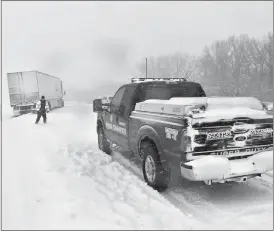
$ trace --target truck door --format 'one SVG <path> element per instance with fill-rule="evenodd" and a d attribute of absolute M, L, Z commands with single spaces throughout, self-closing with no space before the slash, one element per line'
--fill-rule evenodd
<path fill-rule="evenodd" d="M 120 106 L 126 87 L 124 86 L 120 87 L 112 99 L 110 106 L 110 113 L 108 112 L 105 113 L 107 114 L 105 117 L 105 125 L 107 137 L 113 142 L 119 144 L 119 140 L 117 137 L 120 131 L 117 129 L 118 123 L 118 119 L 117 115 L 119 114 Z"/>
<path fill-rule="evenodd" d="M 118 144 L 122 147 L 128 150 L 129 148 L 129 117 L 132 111 L 134 99 L 136 88 L 137 87 L 133 85 L 130 85 L 126 86 L 126 89 L 120 104 L 119 111 L 116 115 L 116 120 L 117 130 L 116 134 L 117 144 Z"/>

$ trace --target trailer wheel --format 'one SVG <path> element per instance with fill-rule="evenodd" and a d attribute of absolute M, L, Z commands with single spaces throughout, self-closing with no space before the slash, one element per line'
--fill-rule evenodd
<path fill-rule="evenodd" d="M 158 152 L 155 146 L 152 142 L 143 142 L 141 145 L 141 151 L 144 157 L 143 160 L 142 167 L 144 179 L 147 184 L 156 190 L 160 192 L 161 192 L 168 188 L 169 180 L 169 172 L 163 168 Z"/>
<path fill-rule="evenodd" d="M 110 155 L 111 153 L 110 144 L 107 140 L 105 136 L 103 127 L 101 125 L 98 129 L 98 143 L 99 149 L 106 153 L 106 154 Z"/>

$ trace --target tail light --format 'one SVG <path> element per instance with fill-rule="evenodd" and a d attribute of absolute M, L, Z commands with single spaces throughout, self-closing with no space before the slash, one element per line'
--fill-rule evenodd
<path fill-rule="evenodd" d="M 192 150 L 191 142 L 191 138 L 189 136 L 185 136 L 185 142 L 184 140 L 185 146 L 185 151 L 187 152 L 191 152 Z"/>
<path fill-rule="evenodd" d="M 193 106 L 188 108 L 188 113 L 187 113 L 189 117 L 196 118 L 202 118 L 204 117 L 204 113 L 206 109 L 206 106 L 204 105 L 198 105 L 200 106 L 196 105 L 198 106 Z"/>
<path fill-rule="evenodd" d="M 180 149 L 183 150 L 185 151 L 183 152 L 190 152 L 192 151 L 191 142 L 191 137 L 187 135 L 187 131 L 185 130 L 183 130 L 182 138 L 181 140 Z"/>
<path fill-rule="evenodd" d="M 207 137 L 207 135 L 205 134 L 198 134 L 200 135 L 195 135 L 194 142 L 198 144 L 205 144 Z"/>

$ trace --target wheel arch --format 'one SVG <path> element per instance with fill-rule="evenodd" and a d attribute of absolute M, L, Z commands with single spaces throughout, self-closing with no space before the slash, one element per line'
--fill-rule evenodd
<path fill-rule="evenodd" d="M 105 129 L 105 125 L 102 118 L 99 117 L 97 120 L 96 130 L 98 134 L 98 130 L 101 126 L 104 130 Z"/>
<path fill-rule="evenodd" d="M 138 155 L 142 158 L 143 158 L 141 152 L 141 145 L 146 142 L 148 142 L 152 144 L 157 151 L 158 153 L 159 158 L 164 168 L 168 169 L 168 163 L 165 159 L 164 156 L 164 147 L 159 135 L 158 134 L 156 130 L 152 127 L 148 125 L 145 125 L 141 127 L 138 132 L 137 137 L 138 143 L 137 141 L 138 149 Z"/>

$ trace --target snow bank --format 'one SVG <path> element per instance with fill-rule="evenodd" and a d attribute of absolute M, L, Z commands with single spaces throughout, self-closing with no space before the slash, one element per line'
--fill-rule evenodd
<path fill-rule="evenodd" d="M 12 117 L 13 117 L 13 109 L 9 106 L 11 105 L 5 104 L 1 105 L 0 104 L 1 108 L 1 113 L 2 119 L 3 121 L 8 119 Z"/>
<path fill-rule="evenodd" d="M 162 196 L 132 174 L 121 165 L 97 149 L 96 136 L 94 125 L 95 119 L 91 106 L 80 104 L 66 103 L 67 107 L 53 111 L 48 114 L 48 124 L 34 124 L 35 115 L 29 114 L 7 120 L 3 123 L 3 229 L 10 229 L 186 229 L 203 227 L 199 223 L 188 217 L 170 203 Z"/>
<path fill-rule="evenodd" d="M 91 228 L 105 229 L 109 228 L 122 229 L 189 229 L 191 225 L 190 219 L 185 216 L 177 209 L 173 206 L 154 190 L 148 187 L 144 182 L 140 180 L 134 175 L 130 173 L 120 164 L 114 161 L 109 157 L 91 147 L 86 146 L 82 151 L 76 147 L 68 146 L 63 148 L 59 154 L 63 153 L 67 157 L 63 165 L 59 166 L 59 170 L 70 177 L 70 189 L 73 194 L 78 195 L 77 198 L 83 202 L 74 207 L 74 212 L 81 218 L 79 225 L 84 221 L 88 213 L 91 224 L 93 219 L 98 222 L 97 226 L 92 226 Z M 83 212 L 83 204 L 85 204 Z M 74 226 L 78 228 L 82 226 Z M 93 209 L 96 205 L 96 210 Z"/>
<path fill-rule="evenodd" d="M 76 230 L 85 229 L 170 229 L 204 229 L 208 230 L 219 229 L 273 229 L 273 189 L 270 183 L 255 179 L 246 184 L 230 186 L 222 185 L 222 187 L 212 185 L 208 187 L 203 185 L 183 182 L 180 188 L 169 189 L 161 195 L 146 185 L 141 176 L 138 177 L 115 160 L 98 150 L 97 145 L 97 136 L 95 131 L 96 115 L 92 113 L 92 105 L 65 102 L 66 107 L 52 111 L 48 115 L 48 124 L 34 124 L 35 115 L 29 114 L 3 121 L 2 175 L 3 229 L 72 229 Z M 201 223 L 200 215 L 205 218 Z M 178 197 L 171 196 L 176 193 Z"/>

